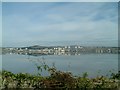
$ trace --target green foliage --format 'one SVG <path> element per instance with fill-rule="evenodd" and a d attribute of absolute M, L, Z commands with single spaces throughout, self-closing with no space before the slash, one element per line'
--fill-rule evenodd
<path fill-rule="evenodd" d="M 118 86 L 118 84 L 119 80 L 109 78 L 101 76 L 102 77 L 91 78 L 87 78 L 87 75 L 85 74 L 84 73 L 83 77 L 75 77 L 71 74 L 73 73 L 58 71 L 55 69 L 50 69 L 51 75 L 47 77 L 38 76 L 32 75 L 25 73 L 14 74 L 10 72 L 6 71 L 3 71 L 2 74 L 2 88 L 6 88 L 4 89 L 11 88 L 33 88 L 37 89 L 42 88 L 62 88 L 66 89 L 71 88 L 82 88 L 84 90 L 91 88 L 98 89 L 96 90 L 101 90 L 103 88 L 117 88 Z"/>
<path fill-rule="evenodd" d="M 119 79 L 120 81 L 120 70 L 117 74 L 113 73 L 111 74 L 111 78 L 114 79 Z"/>
<path fill-rule="evenodd" d="M 44 61 L 37 60 L 40 62 L 35 64 L 35 65 L 37 68 L 38 72 L 38 76 L 41 76 L 41 72 L 45 71 L 49 71 L 49 67 L 50 68 Z M 44 60 L 44 59 L 43 58 L 43 60 Z"/>
<path fill-rule="evenodd" d="M 7 71 L 5 71 L 5 70 L 0 73 L 1 76 L 2 74 L 2 88 L 6 89 L 11 88 L 31 88 L 35 89 L 46 88 L 57 88 L 62 89 L 64 88 L 65 90 L 73 88 L 77 88 L 85 90 L 89 90 L 91 88 L 95 90 L 102 90 L 104 88 L 110 88 L 115 89 L 113 88 L 118 88 L 118 84 L 120 79 L 120 73 L 114 74 L 113 72 L 110 78 L 103 76 L 98 77 L 94 78 L 88 78 L 88 72 L 84 73 L 82 77 L 78 76 L 76 77 L 72 75 L 73 74 L 69 72 L 65 72 L 57 70 L 55 66 L 50 67 L 43 62 L 41 65 L 36 65 L 39 73 L 38 75 L 31 75 L 27 73 L 21 73 L 15 74 L 11 72 Z M 49 72 L 50 74 L 50 76 L 45 77 L 40 74 L 43 70 L 45 70 Z"/>
<path fill-rule="evenodd" d="M 88 73 L 86 72 L 84 73 L 83 74 L 83 78 L 87 78 L 88 77 Z"/>

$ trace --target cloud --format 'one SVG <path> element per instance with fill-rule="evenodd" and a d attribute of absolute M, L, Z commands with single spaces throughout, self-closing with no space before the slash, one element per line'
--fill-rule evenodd
<path fill-rule="evenodd" d="M 75 1 L 71 0 L 49 0 L 51 1 L 47 0 L 1 0 L 4 2 L 118 2 L 120 0 L 73 0 Z"/>
<path fill-rule="evenodd" d="M 2 45 L 2 3 L 0 1 L 0 48 Z"/>
<path fill-rule="evenodd" d="M 56 41 L 73 41 L 74 44 L 74 41 L 87 42 L 92 41 L 103 41 L 116 40 L 116 42 L 118 38 L 117 29 L 118 31 L 117 16 L 118 18 L 117 9 L 116 3 L 18 3 L 20 4 L 15 3 L 9 4 L 11 3 L 5 3 L 3 7 L 3 39 L 4 45 L 8 45 L 12 43 L 25 43 L 22 45 L 26 45 L 26 43 L 36 42 L 49 41 L 47 42 Z M 111 41 L 108 45 L 111 43 L 113 45 L 117 45 Z M 100 42 L 96 42 L 96 46 L 98 43 Z"/>

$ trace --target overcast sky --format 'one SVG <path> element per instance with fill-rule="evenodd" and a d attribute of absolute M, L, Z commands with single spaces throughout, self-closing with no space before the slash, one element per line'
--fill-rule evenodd
<path fill-rule="evenodd" d="M 78 44 L 82 45 L 109 46 L 117 46 L 118 40 L 118 6 L 117 2 L 110 2 L 112 3 L 98 2 L 87 2 L 83 3 L 83 2 L 72 3 L 58 2 L 58 3 L 53 2 L 47 3 L 49 2 L 41 3 L 43 2 L 35 3 L 26 2 L 18 3 L 9 3 L 7 2 L 2 4 L 2 24 L 3 34 L 2 32 L 3 38 L 3 46 L 28 46 L 37 44 L 40 45 L 69 45 Z"/>
<path fill-rule="evenodd" d="M 0 1 L 7 2 L 118 2 L 120 0 L 2 0 Z"/>
<path fill-rule="evenodd" d="M 2 3 L 0 1 L 0 47 L 2 47 Z"/>

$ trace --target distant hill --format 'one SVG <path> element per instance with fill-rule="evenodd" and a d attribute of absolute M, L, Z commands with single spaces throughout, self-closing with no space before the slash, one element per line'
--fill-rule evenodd
<path fill-rule="evenodd" d="M 25 48 L 32 49 L 44 49 L 48 47 L 44 46 L 34 45 L 35 46 L 30 46 Z"/>
<path fill-rule="evenodd" d="M 44 48 L 52 49 L 58 47 L 65 47 L 63 46 L 46 46 L 34 45 L 35 46 L 23 47 L 22 49 L 26 48 L 31 49 L 46 49 Z"/>

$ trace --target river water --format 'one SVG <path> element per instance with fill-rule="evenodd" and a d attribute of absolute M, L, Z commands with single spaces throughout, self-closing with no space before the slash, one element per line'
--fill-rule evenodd
<path fill-rule="evenodd" d="M 73 73 L 73 75 L 81 75 L 86 72 L 88 73 L 89 77 L 95 77 L 99 75 L 105 75 L 103 76 L 110 75 L 111 72 L 115 73 L 118 72 L 118 54 L 89 54 L 71 55 L 53 55 L 35 56 L 26 55 L 10 54 L 5 54 L 7 55 L 2 55 L 2 69 L 10 71 L 14 73 L 18 73 L 21 72 L 26 73 L 37 74 L 38 72 L 36 65 L 36 64 L 39 65 L 44 62 L 51 67 L 54 64 L 57 69 L 60 70 L 65 71 L 69 71 Z M 48 71 L 44 71 L 40 73 L 44 76 L 50 75 L 46 72 Z"/>

